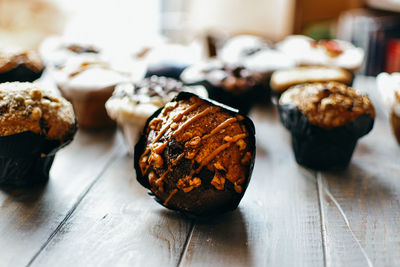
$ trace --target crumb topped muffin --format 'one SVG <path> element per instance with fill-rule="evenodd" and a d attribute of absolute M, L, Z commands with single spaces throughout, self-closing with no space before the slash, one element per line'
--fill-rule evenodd
<path fill-rule="evenodd" d="M 291 104 L 296 105 L 299 110 L 307 117 L 311 124 L 317 125 L 325 129 L 330 129 L 342 126 L 354 120 L 362 114 L 370 115 L 373 119 L 375 116 L 375 111 L 373 105 L 368 97 L 357 92 L 356 90 L 341 83 L 333 82 L 327 83 L 315 83 L 300 85 L 293 87 L 281 96 L 280 100 L 280 104 Z"/>
<path fill-rule="evenodd" d="M 4 136 L 18 133 L 28 131 L 39 134 L 44 134 L 50 139 L 58 140 L 63 143 L 68 135 L 69 136 L 75 124 L 75 117 L 70 103 L 63 98 L 56 95 L 54 92 L 41 90 L 39 86 L 29 83 L 24 83 L 15 82 L 0 84 L 0 136 Z"/>
<path fill-rule="evenodd" d="M 292 143 L 296 160 L 300 164 L 309 168 L 319 170 L 341 170 L 347 167 L 351 159 L 354 149 L 359 138 L 367 134 L 373 127 L 375 115 L 375 110 L 370 100 L 367 96 L 362 95 L 352 88 L 340 83 L 334 82 L 327 83 L 314 83 L 298 85 L 291 88 L 284 92 L 280 98 L 278 107 L 283 125 L 291 132 L 292 138 Z"/>
<path fill-rule="evenodd" d="M 144 146 L 142 151 L 135 151 L 138 155 L 135 167 L 143 179 L 141 183 L 149 188 L 166 207 L 198 215 L 210 214 L 224 212 L 236 208 L 245 191 L 251 175 L 255 152 L 254 128 L 248 123 L 249 119 L 199 98 L 197 96 L 180 94 L 175 101 L 168 103 L 160 113 L 149 121 L 144 133 Z"/>
<path fill-rule="evenodd" d="M 53 162 L 56 152 L 61 148 L 69 144 L 72 140 L 76 131 L 76 125 L 75 118 L 71 104 L 63 98 L 49 91 L 43 90 L 40 86 L 30 83 L 25 83 L 13 82 L 0 84 L 0 170 L 0 185 L 24 186 L 33 185 L 46 182 L 49 177 L 49 172 Z"/>

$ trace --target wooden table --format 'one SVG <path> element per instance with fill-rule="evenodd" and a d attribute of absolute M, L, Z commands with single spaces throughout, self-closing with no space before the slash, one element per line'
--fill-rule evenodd
<path fill-rule="evenodd" d="M 360 140 L 348 170 L 341 172 L 315 172 L 296 165 L 290 143 L 290 135 L 279 122 L 276 106 L 272 105 L 266 108 L 256 108 L 251 114 L 257 129 L 257 158 L 251 182 L 238 210 L 210 220 L 189 220 L 158 205 L 136 181 L 132 159 L 128 156 L 121 137 L 111 131 L 95 132 L 79 131 L 73 143 L 58 153 L 51 171 L 51 179 L 47 185 L 32 189 L 0 189 L 0 266 L 216 266 L 400 266 L 400 148 L 395 142 L 386 119 L 377 108 L 379 114 L 373 132 Z M 359 77 L 354 87 L 366 89 L 374 96 L 374 80 Z"/>

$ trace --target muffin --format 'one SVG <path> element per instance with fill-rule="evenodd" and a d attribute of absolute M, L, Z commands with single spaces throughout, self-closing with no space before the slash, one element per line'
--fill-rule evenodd
<path fill-rule="evenodd" d="M 143 79 L 140 83 L 122 83 L 117 86 L 112 96 L 106 103 L 106 109 L 110 117 L 116 121 L 124 136 L 129 148 L 129 153 L 133 154 L 134 146 L 138 140 L 140 134 L 147 120 L 155 111 L 163 106 L 181 91 L 187 91 L 195 93 L 203 97 L 207 97 L 207 91 L 201 86 L 184 86 L 182 82 L 176 80 L 171 78 L 152 76 L 153 77 Z"/>
<path fill-rule="evenodd" d="M 110 63 L 98 57 L 81 56 L 68 59 L 66 64 L 60 66 L 52 73 L 58 87 L 64 97 L 72 103 L 77 119 L 79 126 L 83 128 L 103 128 L 115 126 L 115 122 L 108 117 L 105 107 L 105 103 L 111 96 L 116 85 L 120 83 L 130 81 L 130 73 L 124 73 L 113 69 Z"/>
<path fill-rule="evenodd" d="M 278 95 L 282 93 L 290 87 L 298 84 L 316 82 L 329 82 L 331 81 L 343 83 L 347 85 L 351 85 L 353 81 L 353 76 L 350 72 L 343 69 L 331 67 L 313 66 L 306 67 L 300 67 L 289 69 L 279 70 L 273 73 L 271 78 L 270 85 L 273 91 Z"/>
<path fill-rule="evenodd" d="M 247 118 L 239 114 L 234 110 L 214 102 L 202 99 L 192 93 L 182 92 L 163 108 L 154 113 L 148 120 L 141 138 L 135 148 L 135 167 L 138 181 L 145 187 L 151 190 L 158 202 L 167 208 L 198 216 L 211 215 L 230 211 L 236 208 L 244 194 L 250 179 L 253 167 L 255 154 L 255 131 L 253 123 Z"/>
<path fill-rule="evenodd" d="M 288 37 L 276 45 L 278 50 L 286 54 L 295 60 L 298 66 L 326 66 L 342 68 L 354 73 L 361 67 L 364 59 L 364 52 L 362 48 L 358 48 L 348 42 L 334 39 L 332 40 L 324 40 L 316 41 L 308 37 L 300 35 L 293 35 Z"/>
<path fill-rule="evenodd" d="M 0 157 L 1 172 L 0 177 L 0 185 L 9 185 L 25 186 L 46 182 L 49 177 L 49 172 L 56 152 L 61 148 L 71 142 L 76 130 L 75 118 L 71 104 L 63 98 L 58 96 L 52 92 L 43 90 L 35 84 L 14 82 L 0 84 Z"/>
<path fill-rule="evenodd" d="M 247 114 L 255 103 L 260 102 L 266 102 L 269 95 L 269 87 L 268 89 L 269 78 L 268 73 L 245 68 L 245 66 L 228 64 L 218 60 L 213 60 L 189 67 L 181 74 L 181 80 L 185 83 L 191 85 L 200 84 L 206 87 L 210 98 L 217 101 L 240 110 L 242 113 Z"/>
<path fill-rule="evenodd" d="M 366 134 L 372 129 L 375 116 L 375 110 L 369 98 L 361 94 L 352 88 L 337 82 L 330 82 L 326 83 L 314 83 L 297 85 L 284 92 L 280 98 L 278 106 L 281 120 L 284 126 L 291 132 L 293 148 L 296 160 L 299 164 L 312 169 L 319 170 L 341 170 L 346 168 L 349 163 L 358 139 Z"/>
<path fill-rule="evenodd" d="M 44 68 L 43 64 L 39 56 L 36 52 L 32 51 L 18 51 L 10 52 L 2 51 L 0 54 L 0 83 L 17 81 L 24 82 L 31 82 L 39 78 L 43 72 Z"/>
<path fill-rule="evenodd" d="M 218 58 L 225 62 L 231 63 L 232 64 L 236 64 L 242 61 L 243 59 L 263 50 L 271 50 L 271 44 L 267 41 L 259 37 L 250 35 L 239 35 L 233 37 L 226 41 L 226 42 L 218 53 Z"/>
<path fill-rule="evenodd" d="M 102 49 L 96 45 L 88 43 L 78 42 L 69 41 L 64 38 L 60 36 L 50 36 L 44 40 L 41 44 L 39 48 L 39 52 L 45 63 L 51 67 L 58 66 L 64 64 L 70 58 L 75 56 L 84 55 L 97 55 L 101 53 Z"/>
<path fill-rule="evenodd" d="M 377 76 L 377 84 L 378 90 L 381 96 L 386 110 L 387 110 L 389 117 L 392 130 L 395 137 L 398 143 L 400 144 L 400 73 L 394 73 L 390 74 L 386 73 L 382 73 Z"/>

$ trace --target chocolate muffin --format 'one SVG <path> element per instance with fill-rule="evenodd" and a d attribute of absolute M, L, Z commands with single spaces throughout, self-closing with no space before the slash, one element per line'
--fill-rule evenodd
<path fill-rule="evenodd" d="M 24 82 L 31 82 L 39 78 L 44 70 L 44 66 L 39 56 L 36 52 L 32 51 L 14 52 L 6 52 L 2 51 L 4 52 L 0 52 L 0 83 L 17 81 Z"/>
<path fill-rule="evenodd" d="M 152 76 L 137 83 L 124 83 L 117 85 L 111 98 L 106 103 L 106 109 L 109 116 L 116 121 L 124 136 L 129 148 L 129 153 L 133 155 L 133 149 L 148 118 L 158 109 L 162 107 L 176 96 L 179 92 L 184 91 L 191 92 L 203 97 L 207 97 L 207 92 L 205 88 L 201 86 L 184 86 L 182 82 L 169 78 L 156 76 Z"/>
<path fill-rule="evenodd" d="M 291 88 L 282 94 L 278 106 L 282 123 L 292 133 L 292 143 L 296 160 L 300 164 L 309 168 L 319 170 L 340 170 L 346 168 L 349 163 L 358 139 L 366 134 L 372 129 L 375 116 L 375 111 L 370 99 L 366 96 L 362 95 L 352 88 L 340 83 L 334 82 L 327 83 L 314 83 L 298 85 Z"/>
<path fill-rule="evenodd" d="M 58 96 L 52 92 L 43 90 L 35 84 L 14 82 L 0 84 L 0 166 L 1 170 L 0 179 L 0 184 L 17 185 L 30 185 L 47 181 L 49 176 L 49 171 L 53 161 L 56 152 L 71 141 L 76 131 L 76 126 L 75 119 L 71 104 L 63 98 Z"/>
<path fill-rule="evenodd" d="M 253 168 L 255 153 L 255 134 L 254 125 L 250 120 L 225 106 L 199 98 L 194 94 L 183 92 L 163 108 L 159 110 L 149 118 L 142 137 L 135 148 L 135 167 L 138 181 L 144 186 L 152 191 L 159 203 L 168 208 L 199 216 L 221 213 L 235 209 L 243 196 L 249 182 Z"/>
<path fill-rule="evenodd" d="M 282 93 L 290 87 L 298 84 L 316 82 L 329 82 L 331 81 L 343 83 L 350 86 L 353 81 L 353 74 L 343 69 L 339 68 L 332 67 L 312 66 L 307 67 L 298 67 L 289 69 L 279 70 L 273 73 L 271 79 L 270 84 L 273 91 L 278 95 Z"/>
<path fill-rule="evenodd" d="M 249 69 L 243 66 L 224 63 L 221 61 L 214 60 L 197 65 L 194 65 L 188 68 L 182 73 L 181 78 L 182 81 L 187 84 L 200 84 L 206 87 L 210 98 L 217 101 L 232 107 L 239 109 L 242 113 L 247 114 L 256 102 L 266 102 L 269 95 L 269 89 L 268 85 L 269 81 L 269 77 L 268 73 L 258 71 Z"/>

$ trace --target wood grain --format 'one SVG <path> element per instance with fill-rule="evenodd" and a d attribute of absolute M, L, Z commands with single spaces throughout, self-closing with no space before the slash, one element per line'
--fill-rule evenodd
<path fill-rule="evenodd" d="M 373 78 L 359 80 L 354 86 L 369 93 L 377 109 L 378 113 L 374 128 L 370 134 L 360 140 L 349 168 L 345 172 L 323 173 L 319 175 L 318 180 L 321 198 L 321 203 L 326 233 L 326 250 L 327 266 L 400 266 L 400 185 L 398 181 L 400 177 L 400 150 L 390 130 L 386 115 L 382 113 L 381 104 L 375 89 Z"/>
<path fill-rule="evenodd" d="M 291 147 L 289 134 L 279 122 L 276 106 L 271 106 L 267 109 L 257 109 L 251 115 L 256 124 L 257 138 L 257 149 L 256 162 L 252 180 L 239 209 L 231 214 L 205 222 L 196 222 L 181 264 L 183 266 L 294 266 L 323 266 L 323 256 L 317 187 L 314 173 L 298 166 L 295 162 Z"/>
<path fill-rule="evenodd" d="M 85 193 L 115 155 L 117 142 L 114 133 L 109 131 L 97 133 L 91 133 L 78 131 L 74 141 L 68 146 L 57 153 L 51 172 L 51 178 L 46 185 L 30 189 L 9 189 L 1 188 L 0 193 L 0 266 L 24 266 L 40 251 L 42 246 L 51 238 L 54 232 L 58 230 L 59 225 L 64 222 Z"/>
<path fill-rule="evenodd" d="M 192 225 L 190 220 L 186 219 L 177 213 L 169 211 L 162 207 L 147 195 L 147 190 L 138 184 L 135 177 L 133 167 L 133 160 L 127 156 L 120 156 L 107 170 L 93 188 L 87 195 L 82 203 L 66 224 L 59 231 L 37 259 L 33 262 L 32 266 L 176 266 L 180 258 L 180 254 Z"/>

